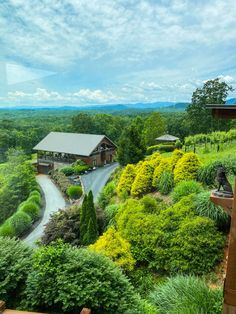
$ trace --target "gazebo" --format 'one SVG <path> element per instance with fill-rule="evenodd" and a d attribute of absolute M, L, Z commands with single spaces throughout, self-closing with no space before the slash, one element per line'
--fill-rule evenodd
<path fill-rule="evenodd" d="M 164 134 L 166 135 L 163 135 L 155 139 L 156 141 L 164 143 L 175 143 L 178 139 L 179 141 L 179 138 L 168 134 Z"/>

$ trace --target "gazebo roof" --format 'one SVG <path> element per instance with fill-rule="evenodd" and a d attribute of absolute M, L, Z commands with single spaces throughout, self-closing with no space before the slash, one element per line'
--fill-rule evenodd
<path fill-rule="evenodd" d="M 156 137 L 156 141 L 167 142 L 174 142 L 178 140 L 179 140 L 179 138 L 168 134 L 166 134 L 161 136 L 157 138 Z"/>

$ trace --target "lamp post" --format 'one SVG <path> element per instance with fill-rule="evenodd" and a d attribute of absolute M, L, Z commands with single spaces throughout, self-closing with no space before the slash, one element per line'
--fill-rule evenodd
<path fill-rule="evenodd" d="M 231 222 L 229 238 L 228 257 L 227 262 L 227 266 L 224 285 L 224 293 L 223 314 L 236 314 L 236 176 L 235 179 L 234 194 L 230 197 L 226 197 L 213 192 L 211 196 L 211 201 L 216 204 L 222 207 L 231 217 Z M 213 117 L 217 118 L 228 119 L 236 119 L 236 105 L 207 105 L 207 108 L 211 109 Z"/>

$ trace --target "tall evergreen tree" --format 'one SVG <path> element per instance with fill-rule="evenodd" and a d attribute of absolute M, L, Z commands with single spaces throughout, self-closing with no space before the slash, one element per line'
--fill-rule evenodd
<path fill-rule="evenodd" d="M 149 115 L 144 124 L 143 133 L 144 142 L 146 146 L 150 146 L 156 144 L 155 139 L 160 136 L 164 134 L 166 130 L 166 126 L 159 112 L 154 112 Z"/>
<path fill-rule="evenodd" d="M 145 152 L 145 145 L 143 144 L 142 137 L 135 122 L 134 122 L 124 130 L 119 141 L 117 155 L 118 153 L 118 160 L 121 165 L 126 165 L 130 163 L 136 163 L 142 159 L 143 159 Z"/>
<path fill-rule="evenodd" d="M 92 191 L 89 191 L 88 195 L 85 195 L 85 196 L 81 209 L 80 233 L 81 237 L 81 244 L 86 245 L 87 245 L 91 244 L 95 242 L 98 236 L 98 230 L 96 213 L 94 204 Z"/>

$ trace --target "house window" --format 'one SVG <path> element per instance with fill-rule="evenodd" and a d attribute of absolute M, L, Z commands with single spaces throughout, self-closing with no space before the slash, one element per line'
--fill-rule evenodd
<path fill-rule="evenodd" d="M 97 166 L 97 162 L 95 158 L 93 161 L 93 166 Z"/>

